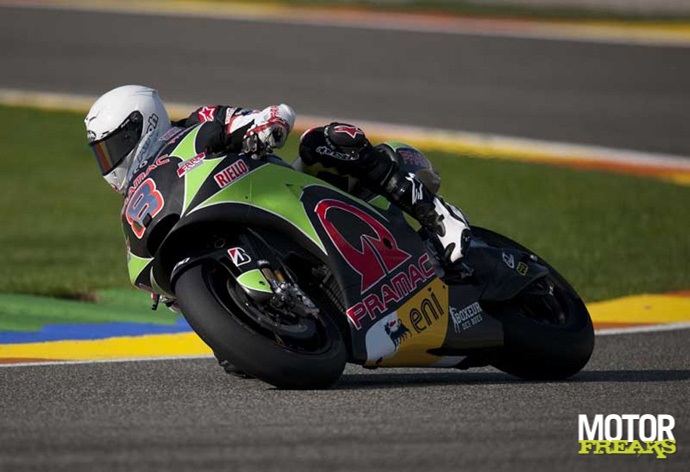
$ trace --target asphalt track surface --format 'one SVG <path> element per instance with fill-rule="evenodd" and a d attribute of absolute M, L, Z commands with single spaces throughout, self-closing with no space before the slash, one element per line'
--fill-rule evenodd
<path fill-rule="evenodd" d="M 158 87 L 165 99 L 196 103 L 227 103 L 258 107 L 284 100 L 302 114 L 343 117 L 612 147 L 690 156 L 690 62 L 687 48 L 558 41 L 284 24 L 265 22 L 14 8 L 0 8 L 0 87 L 96 95 L 122 83 L 143 83 Z"/>
<path fill-rule="evenodd" d="M 280 391 L 256 380 L 243 380 L 225 375 L 213 359 L 0 368 L 0 470 L 102 471 L 133 470 L 313 471 L 588 470 L 687 470 L 690 463 L 690 356 L 687 331 L 600 337 L 590 365 L 570 381 L 554 383 L 523 382 L 491 369 L 464 372 L 448 370 L 421 371 L 396 369 L 371 372 L 353 366 L 333 389 L 326 391 Z M 578 456 L 577 414 L 670 413 L 676 420 L 674 431 L 678 452 L 663 460 L 650 456 Z"/>
<path fill-rule="evenodd" d="M 525 383 L 491 369 L 471 371 L 385 370 L 371 372 L 352 366 L 333 390 L 313 392 L 280 391 L 256 380 L 240 380 L 226 376 L 211 359 L 0 368 L 0 471 L 43 470 L 236 470 L 394 470 L 688 470 L 690 459 L 690 351 L 687 330 L 599 337 L 592 362 L 570 382 Z M 284 100 L 305 114 L 361 117 L 367 119 L 689 155 L 690 69 L 687 49 L 614 45 L 282 25 L 262 23 L 0 8 L 0 87 L 94 94 L 128 81 L 155 84 L 168 99 L 188 102 L 237 103 L 255 106 Z M 642 413 L 675 415 L 678 452 L 664 461 L 646 456 L 578 456 L 577 414 Z"/>

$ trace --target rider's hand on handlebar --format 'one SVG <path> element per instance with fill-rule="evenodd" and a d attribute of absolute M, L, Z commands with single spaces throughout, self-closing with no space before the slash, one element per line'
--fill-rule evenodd
<path fill-rule="evenodd" d="M 244 137 L 243 144 L 243 152 L 250 154 L 255 158 L 261 157 L 275 148 L 279 148 L 283 146 L 292 127 L 295 118 L 294 111 L 287 105 L 283 104 L 269 107 L 256 114 L 253 125 L 247 131 Z"/>
<path fill-rule="evenodd" d="M 245 135 L 242 145 L 242 153 L 249 155 L 254 159 L 260 159 L 272 151 L 271 147 L 267 146 L 260 140 L 259 136 L 255 133 L 247 132 Z"/>

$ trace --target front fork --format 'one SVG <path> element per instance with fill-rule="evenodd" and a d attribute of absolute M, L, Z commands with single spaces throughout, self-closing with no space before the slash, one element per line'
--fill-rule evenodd
<path fill-rule="evenodd" d="M 239 239 L 239 244 L 233 247 L 227 248 L 227 243 L 223 247 L 198 257 L 185 259 L 176 265 L 171 275 L 172 284 L 183 270 L 192 265 L 212 261 L 227 269 L 247 296 L 259 304 L 268 303 L 276 309 L 288 310 L 297 316 L 318 318 L 319 310 L 311 300 L 290 278 L 282 267 L 277 267 L 279 263 L 272 264 L 267 260 L 261 257 L 249 238 L 243 235 Z"/>

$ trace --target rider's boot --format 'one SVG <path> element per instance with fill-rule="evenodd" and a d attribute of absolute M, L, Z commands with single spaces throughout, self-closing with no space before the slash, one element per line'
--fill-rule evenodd
<path fill-rule="evenodd" d="M 399 171 L 392 175 L 384 187 L 385 194 L 394 203 L 417 220 L 424 227 L 435 235 L 443 258 L 445 262 L 452 263 L 462 258 L 468 248 L 471 237 L 469 224 L 464 214 L 458 209 L 430 191 L 414 174 L 404 174 Z"/>

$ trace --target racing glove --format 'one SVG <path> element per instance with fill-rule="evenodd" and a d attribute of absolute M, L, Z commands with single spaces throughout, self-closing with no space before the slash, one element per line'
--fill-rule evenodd
<path fill-rule="evenodd" d="M 247 112 L 246 110 L 230 114 L 226 118 L 226 134 L 230 136 L 240 133 L 242 134 L 242 151 L 256 158 L 275 148 L 279 148 L 283 146 L 294 124 L 295 116 L 294 110 L 287 105 L 281 104 L 268 107 L 260 111 Z"/>

